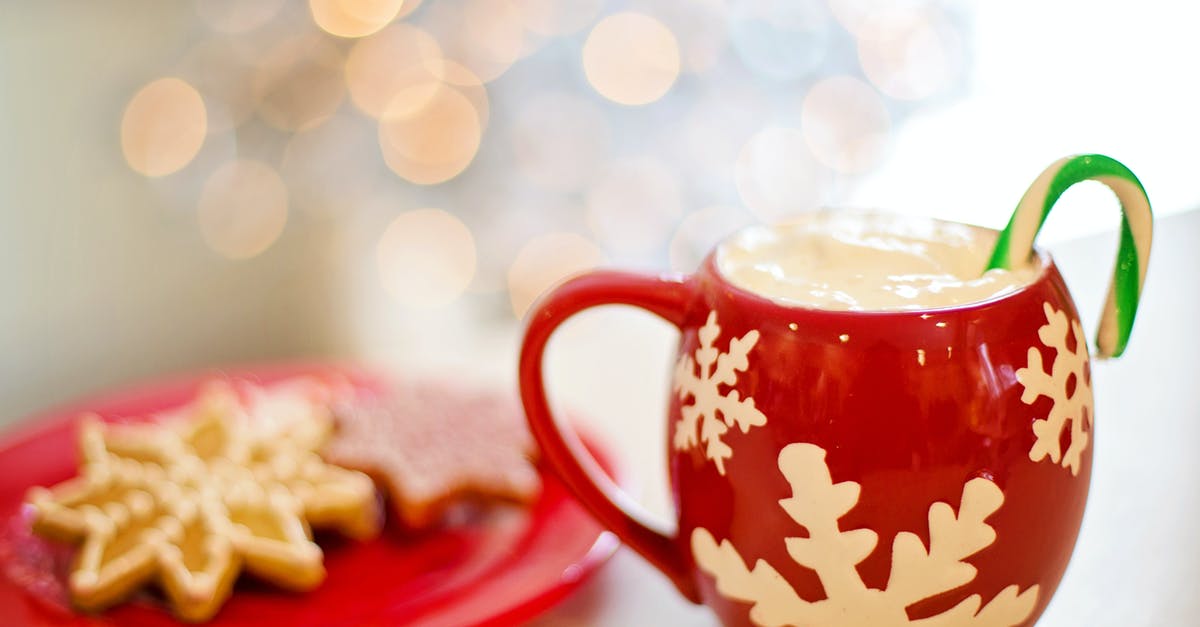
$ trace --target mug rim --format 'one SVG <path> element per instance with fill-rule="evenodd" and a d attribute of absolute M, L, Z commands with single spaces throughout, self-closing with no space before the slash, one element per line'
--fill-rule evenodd
<path fill-rule="evenodd" d="M 722 285 L 724 289 L 740 297 L 785 310 L 803 312 L 807 315 L 818 314 L 855 317 L 860 316 L 901 318 L 936 313 L 963 312 L 990 307 L 1020 295 L 1046 280 L 1058 270 L 1049 252 L 1034 244 L 1032 253 L 1040 267 L 1035 277 L 1015 289 L 982 299 L 953 304 L 903 309 L 869 309 L 857 310 L 824 308 L 805 303 L 791 302 L 765 295 L 734 283 L 720 268 L 717 258 L 723 246 L 750 229 L 786 225 L 787 221 L 770 224 L 758 224 L 743 227 L 721 238 L 705 257 L 698 272 L 710 275 Z M 933 218 L 926 219 L 961 225 L 998 234 L 998 230 L 982 226 Z M 848 209 L 856 213 L 871 212 L 894 216 L 903 216 L 904 214 L 877 210 Z"/>

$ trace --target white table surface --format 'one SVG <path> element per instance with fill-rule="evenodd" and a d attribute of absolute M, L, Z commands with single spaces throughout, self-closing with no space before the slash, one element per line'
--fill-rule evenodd
<path fill-rule="evenodd" d="M 1121 359 L 1093 364 L 1097 417 L 1091 494 L 1072 562 L 1039 626 L 1200 626 L 1200 528 L 1200 370 L 1196 362 L 1200 348 L 1200 211 L 1192 211 L 1159 221 L 1142 303 L 1128 350 Z M 551 344 L 546 363 L 552 399 L 589 409 L 588 427 L 620 455 L 628 477 L 639 486 L 638 497 L 649 509 L 666 517 L 669 511 L 665 475 L 665 406 L 668 368 L 677 336 L 667 325 L 642 314 L 615 308 L 582 315 L 564 326 Z M 668 625 L 680 627 L 716 627 L 716 620 L 703 608 L 682 600 L 668 581 L 628 549 L 620 549 L 611 562 L 566 601 L 532 623 L 538 627 L 595 626 L 628 627 Z M 1085 238 L 1051 247 L 1081 311 L 1085 328 L 1092 336 L 1117 247 L 1114 235 Z"/>

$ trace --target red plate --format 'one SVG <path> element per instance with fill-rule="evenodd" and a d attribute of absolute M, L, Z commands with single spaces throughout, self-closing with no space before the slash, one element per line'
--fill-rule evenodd
<path fill-rule="evenodd" d="M 602 530 L 553 477 L 543 472 L 543 495 L 529 510 L 502 510 L 461 525 L 415 539 L 403 537 L 389 527 L 381 537 L 365 544 L 321 537 L 328 577 L 319 589 L 302 595 L 284 593 L 243 576 L 234 594 L 211 624 L 221 625 L 411 625 L 417 627 L 522 624 L 564 597 L 610 556 L 618 544 L 613 536 Z M 380 387 L 382 378 L 356 369 L 329 365 L 287 365 L 223 371 L 149 384 L 104 396 L 38 417 L 0 440 L 0 612 L 5 625 L 166 625 L 177 623 L 149 593 L 98 616 L 82 616 L 71 611 L 62 584 L 73 550 L 30 535 L 27 511 L 21 506 L 26 489 L 35 485 L 49 486 L 75 475 L 77 467 L 76 420 L 81 411 L 93 411 L 107 418 L 152 414 L 190 401 L 201 383 L 217 374 L 267 383 L 296 375 L 345 375 L 362 391 Z"/>

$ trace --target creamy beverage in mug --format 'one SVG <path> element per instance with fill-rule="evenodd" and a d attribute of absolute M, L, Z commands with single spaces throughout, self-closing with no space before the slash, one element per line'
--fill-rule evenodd
<path fill-rule="evenodd" d="M 823 210 L 777 225 L 748 228 L 719 245 L 716 255 L 717 268 L 732 284 L 779 302 L 832 310 L 873 311 L 923 309 L 952 306 L 989 299 L 1009 293 L 1033 281 L 1041 270 L 1041 263 L 1029 263 L 1015 270 L 997 269 L 982 272 L 996 239 L 996 231 L 927 218 L 865 211 Z"/>
<path fill-rule="evenodd" d="M 1046 608 L 1070 560 L 1087 497 L 1097 431 L 1088 344 L 1073 300 L 1051 256 L 1032 244 L 1050 208 L 1067 187 L 1084 180 L 1096 180 L 1115 191 L 1124 215 L 1113 277 L 1097 331 L 1097 354 L 1118 357 L 1127 344 L 1145 275 L 1152 235 L 1152 216 L 1145 190 L 1128 168 L 1103 155 L 1081 155 L 1057 161 L 1032 183 L 1004 231 L 894 214 L 843 210 L 814 212 L 783 224 L 752 227 L 727 238 L 689 275 L 653 275 L 601 270 L 575 277 L 549 292 L 531 310 L 520 359 L 521 398 L 545 462 L 596 518 L 671 579 L 684 597 L 710 606 L 725 627 L 827 626 L 832 627 L 1030 627 Z M 674 325 L 681 332 L 666 410 L 669 479 L 676 512 L 669 524 L 658 524 L 587 461 L 585 451 L 553 413 L 544 390 L 543 354 L 554 329 L 579 311 L 609 303 L 637 306 Z"/>

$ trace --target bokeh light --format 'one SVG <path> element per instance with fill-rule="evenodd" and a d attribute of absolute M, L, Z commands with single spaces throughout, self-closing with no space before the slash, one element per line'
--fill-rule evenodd
<path fill-rule="evenodd" d="M 756 74 L 779 81 L 792 81 L 812 74 L 826 57 L 831 37 L 828 9 L 821 0 L 736 0 L 730 3 L 729 31 L 732 45 L 746 67 Z"/>
<path fill-rule="evenodd" d="M 373 36 L 360 40 L 349 52 L 346 59 L 345 76 L 352 100 L 360 110 L 378 119 L 396 94 L 405 89 L 430 80 L 432 74 L 427 68 L 427 60 L 437 60 L 442 58 L 442 51 L 436 39 L 426 31 L 406 23 L 396 23 Z"/>
<path fill-rule="evenodd" d="M 881 97 L 873 87 L 851 76 L 836 76 L 823 79 L 812 86 L 803 100 L 801 118 L 803 134 L 814 156 L 822 163 L 838 172 L 851 174 L 865 172 L 878 163 L 887 145 L 890 131 L 890 117 Z"/>
<path fill-rule="evenodd" d="M 389 168 L 399 176 L 413 183 L 424 185 L 441 183 L 458 175 L 471 163 L 480 145 L 482 129 L 478 112 L 469 99 L 456 89 L 446 84 L 439 84 L 431 91 L 425 84 L 404 89 L 394 97 L 380 119 L 378 137 L 383 157 Z"/>
<path fill-rule="evenodd" d="M 133 170 L 150 177 L 164 176 L 182 169 L 193 159 L 203 144 L 207 131 L 207 112 L 199 92 L 187 82 L 175 77 L 154 80 L 138 91 L 126 106 L 121 125 L 121 145 L 126 161 Z"/>
<path fill-rule="evenodd" d="M 263 26 L 278 14 L 286 0 L 196 0 L 196 10 L 201 19 L 213 29 L 224 33 L 235 34 L 248 32 Z"/>
<path fill-rule="evenodd" d="M 565 91 L 549 91 L 535 94 L 526 101 L 513 120 L 511 126 L 512 147 L 517 171 L 543 189 L 565 192 L 578 190 L 593 176 L 607 155 L 610 142 L 608 122 L 602 111 L 587 99 Z"/>
<path fill-rule="evenodd" d="M 628 105 L 644 105 L 658 100 L 663 97 L 674 83 L 680 71 L 680 52 L 676 37 L 668 28 L 655 18 L 637 12 L 622 12 L 604 18 L 592 29 L 584 45 L 582 55 L 584 71 L 589 82 L 601 95 L 617 103 Z"/>
<path fill-rule="evenodd" d="M 431 76 L 431 82 L 438 82 L 452 87 L 467 98 L 475 109 L 481 129 L 486 129 L 490 118 L 490 103 L 487 88 L 480 79 L 467 67 L 449 59 L 427 59 L 425 65 Z"/>
<path fill-rule="evenodd" d="M 399 215 L 386 227 L 378 243 L 376 256 L 379 275 L 384 289 L 402 306 L 413 309 L 428 309 L 442 307 L 451 303 L 460 296 L 470 283 L 476 271 L 476 251 L 474 239 L 470 231 L 457 217 L 439 209 L 425 208 L 406 212 Z"/>
<path fill-rule="evenodd" d="M 574 233 L 563 232 L 544 234 L 534 238 L 525 244 L 517 254 L 508 271 L 508 287 L 512 311 L 518 319 L 523 318 L 530 307 L 541 294 L 562 280 L 570 276 L 596 267 L 604 263 L 605 257 L 601 249 L 585 237 Z"/>
<path fill-rule="evenodd" d="M 338 47 L 327 39 L 318 35 L 300 35 L 283 41 L 270 50 L 262 60 L 255 78 L 254 86 L 260 117 L 270 125 L 285 131 L 297 131 L 314 127 L 332 116 L 344 99 L 345 89 L 342 74 L 343 59 Z"/>
<path fill-rule="evenodd" d="M 216 252 L 230 259 L 248 259 L 256 256 L 271 246 L 282 233 L 288 217 L 288 191 L 280 177 L 270 165 L 259 161 L 242 159 L 229 162 L 215 171 L 205 183 L 200 196 L 197 213 L 200 230 L 205 242 Z"/>
<path fill-rule="evenodd" d="M 858 52 L 861 65 L 868 79 L 887 95 L 901 100 L 919 100 L 933 96 L 944 90 L 950 85 L 962 68 L 963 44 L 957 31 L 940 12 L 932 8 L 921 12 L 893 13 L 877 16 L 865 22 L 858 37 Z"/>
<path fill-rule="evenodd" d="M 580 30 L 589 24 L 597 14 L 603 4 L 603 0 L 511 0 L 522 22 L 528 30 L 543 36 L 555 36 L 571 34 Z"/>
<path fill-rule="evenodd" d="M 347 56 L 345 78 L 352 100 L 358 108 L 372 117 L 381 118 L 390 104 L 403 92 L 405 108 L 415 110 L 428 105 L 444 85 L 450 85 L 468 99 L 476 111 L 481 129 L 486 128 L 490 113 L 490 104 L 486 88 L 478 77 L 463 65 L 445 58 L 436 40 L 426 31 L 405 23 L 399 23 L 357 43 Z"/>
<path fill-rule="evenodd" d="M 526 33 L 521 14 L 510 0 L 440 0 L 430 5 L 421 22 L 439 41 L 446 57 L 460 63 L 483 82 L 490 82 L 501 76 L 521 57 L 526 45 Z"/>
<path fill-rule="evenodd" d="M 970 11 L 931 0 L 665 0 L 626 2 L 587 0 L 199 0 L 181 16 L 191 20 L 185 41 L 174 37 L 165 59 L 146 57 L 156 76 L 173 76 L 174 92 L 133 98 L 122 121 L 122 148 L 132 169 L 157 179 L 148 184 L 164 205 L 199 208 L 206 243 L 227 258 L 246 258 L 270 249 L 287 232 L 334 228 L 338 246 L 378 260 L 388 290 L 413 307 L 470 303 L 469 316 L 522 314 L 537 293 L 570 271 L 589 267 L 605 256 L 626 267 L 691 271 L 720 237 L 752 221 L 776 221 L 791 213 L 851 200 L 878 179 L 862 176 L 881 164 L 903 118 L 961 92 Z M 400 239 L 417 218 L 397 219 L 385 241 L 379 239 L 398 205 L 442 207 L 413 213 L 453 220 L 462 229 L 441 239 L 470 243 L 471 269 L 456 268 L 447 297 L 399 276 L 396 251 L 411 248 Z M 253 209 L 233 197 L 243 187 L 268 200 Z"/>
<path fill-rule="evenodd" d="M 309 0 L 309 8 L 314 22 L 323 30 L 333 35 L 346 38 L 364 37 L 380 30 L 395 18 L 404 4 L 404 0 Z"/>
<path fill-rule="evenodd" d="M 676 173 L 659 161 L 648 156 L 614 162 L 589 189 L 586 198 L 586 218 L 589 227 L 606 250 L 626 259 L 641 260 L 650 258 L 664 247 L 682 213 L 681 185 Z"/>
<path fill-rule="evenodd" d="M 786 127 L 768 127 L 753 135 L 739 153 L 735 167 L 735 180 L 738 192 L 745 206 L 762 222 L 775 222 L 787 214 L 815 209 L 820 200 L 821 178 L 821 167 L 813 157 L 806 144 L 804 136 L 799 130 Z"/>
<path fill-rule="evenodd" d="M 672 271 L 690 273 L 696 271 L 705 256 L 722 240 L 742 228 L 755 223 L 754 217 L 743 208 L 731 206 L 710 206 L 688 214 L 680 223 L 671 239 L 669 247 L 669 264 Z"/>

